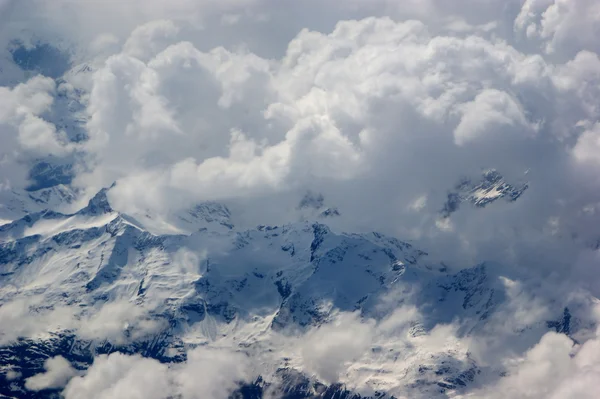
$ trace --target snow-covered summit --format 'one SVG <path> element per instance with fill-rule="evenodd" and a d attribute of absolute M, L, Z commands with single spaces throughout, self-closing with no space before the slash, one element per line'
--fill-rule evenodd
<path fill-rule="evenodd" d="M 448 193 L 447 200 L 442 210 L 442 216 L 447 217 L 457 210 L 462 202 L 467 203 L 472 205 L 477 208 L 482 208 L 500 199 L 510 202 L 518 200 L 529 187 L 529 183 L 513 184 L 508 183 L 502 175 L 493 168 L 482 173 L 481 178 L 477 180 L 468 179 L 464 179 L 459 182 L 452 191 Z"/>

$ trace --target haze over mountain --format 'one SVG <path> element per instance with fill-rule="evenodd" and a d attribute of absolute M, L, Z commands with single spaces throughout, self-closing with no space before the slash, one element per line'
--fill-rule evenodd
<path fill-rule="evenodd" d="M 286 2 L 272 0 L 75 2 L 68 0 L 0 0 L 0 398 L 410 398 L 595 398 L 600 388 L 599 317 L 600 91 L 600 4 L 591 0 L 469 0 L 443 1 L 333 0 Z"/>

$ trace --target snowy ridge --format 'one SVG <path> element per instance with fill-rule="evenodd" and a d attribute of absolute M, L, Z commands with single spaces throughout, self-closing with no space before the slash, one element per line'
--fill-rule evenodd
<path fill-rule="evenodd" d="M 68 206 L 77 200 L 77 194 L 69 187 L 61 184 L 47 188 L 34 191 L 3 189 L 0 185 L 0 225 L 8 223 L 21 218 L 26 215 L 47 209 L 51 209 L 55 210 L 64 206 Z"/>
<path fill-rule="evenodd" d="M 231 219 L 231 214 L 229 210 L 225 205 L 214 202 L 203 202 L 192 207 L 186 210 L 168 213 L 164 215 L 153 214 L 152 212 L 148 211 L 144 213 L 136 213 L 131 215 L 143 228 L 155 235 L 164 235 L 181 234 L 188 235 L 200 230 L 207 229 L 214 231 L 225 232 L 233 229 L 234 225 Z"/>

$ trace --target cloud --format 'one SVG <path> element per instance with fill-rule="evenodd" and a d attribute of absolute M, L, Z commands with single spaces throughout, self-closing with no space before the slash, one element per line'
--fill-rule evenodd
<path fill-rule="evenodd" d="M 160 21 L 139 27 L 131 36 L 125 50 L 108 58 L 91 77 L 88 130 L 91 138 L 85 145 L 89 172 L 79 174 L 75 182 L 91 192 L 118 180 L 110 195 L 115 208 L 133 213 L 152 209 L 158 213 L 189 206 L 201 200 L 242 201 L 263 197 L 275 205 L 254 214 L 257 222 L 294 205 L 279 201 L 288 193 L 311 189 L 323 192 L 347 217 L 344 229 L 374 229 L 421 239 L 424 246 L 440 248 L 458 263 L 467 264 L 487 259 L 506 260 L 507 250 L 517 264 L 542 240 L 553 241 L 544 228 L 553 217 L 569 221 L 584 205 L 574 192 L 586 190 L 591 182 L 572 178 L 583 171 L 573 159 L 583 150 L 570 148 L 578 138 L 581 120 L 593 121 L 599 115 L 593 104 L 595 54 L 582 52 L 564 64 L 539 54 L 529 54 L 497 38 L 452 32 L 436 33 L 425 20 L 396 21 L 384 17 L 340 22 L 330 33 L 304 30 L 289 42 L 285 56 L 270 60 L 243 49 L 200 50 L 174 22 Z M 438 215 L 448 191 L 464 176 L 473 177 L 493 166 L 509 179 L 530 181 L 527 199 L 475 215 L 466 208 L 441 224 Z M 419 213 L 406 211 L 418 195 L 427 197 Z M 559 224 L 562 236 L 570 235 L 576 224 Z M 494 226 L 488 234 L 480 234 L 480 225 Z M 515 243 L 514 230 L 529 238 Z M 555 193 L 560 192 L 565 206 L 554 202 Z M 565 259 L 582 249 L 574 246 Z M 497 254 L 487 252 L 494 243 Z"/>
<path fill-rule="evenodd" d="M 600 145 L 600 125 L 596 123 L 588 128 L 582 133 L 573 149 L 574 156 L 577 161 L 586 164 L 596 165 L 600 160 L 598 157 L 598 148 Z"/>
<path fill-rule="evenodd" d="M 414 388 L 414 379 L 428 380 L 419 370 L 424 365 L 438 367 L 441 361 L 459 364 L 466 361 L 470 343 L 458 333 L 459 324 L 439 324 L 430 329 L 423 327 L 427 316 L 413 305 L 402 305 L 389 309 L 384 302 L 381 310 L 385 309 L 385 313 L 376 319 L 363 316 L 358 312 L 334 312 L 330 320 L 320 325 L 308 329 L 305 333 L 297 335 L 274 336 L 272 340 L 274 358 L 268 361 L 278 363 L 278 356 L 287 358 L 290 365 L 321 382 L 331 384 L 337 383 L 342 384 L 349 389 L 367 396 L 374 395 L 376 391 L 384 391 L 396 397 L 419 397 L 427 392 Z M 434 386 L 436 381 L 429 381 Z M 460 372 L 458 368 L 452 372 Z"/>
<path fill-rule="evenodd" d="M 168 367 L 152 359 L 143 358 L 139 356 L 129 356 L 118 353 L 107 355 L 102 355 L 96 358 L 93 364 L 84 376 L 72 378 L 63 391 L 63 396 L 67 399 L 72 399 L 84 397 L 92 399 L 105 399 L 112 398 L 116 399 L 135 398 L 162 399 L 169 397 L 170 393 L 168 374 Z"/>
<path fill-rule="evenodd" d="M 19 379 L 22 375 L 21 373 L 13 370 L 8 370 L 5 375 L 6 380 L 9 381 L 13 381 Z"/>
<path fill-rule="evenodd" d="M 126 301 L 115 300 L 95 309 L 84 312 L 68 306 L 57 304 L 46 306 L 47 299 L 39 297 L 24 299 L 17 299 L 0 305 L 0 343 L 4 345 L 13 343 L 20 338 L 39 339 L 47 339 L 50 333 L 65 331 L 75 332 L 80 339 L 97 342 L 106 340 L 114 345 L 122 345 L 145 338 L 162 330 L 165 326 L 160 320 L 152 319 L 145 307 Z"/>
<path fill-rule="evenodd" d="M 475 398 L 504 398 L 508 396 L 518 399 L 526 399 L 549 398 L 553 399 L 574 397 L 583 398 L 593 398 L 600 387 L 597 380 L 600 375 L 600 365 L 597 360 L 600 353 L 600 342 L 596 339 L 592 339 L 581 345 L 577 345 L 566 335 L 550 332 L 543 336 L 539 343 L 532 348 L 512 367 L 509 376 L 501 379 L 498 384 L 473 393 L 464 397 Z"/>
<path fill-rule="evenodd" d="M 248 377 L 248 365 L 243 356 L 225 351 L 218 351 L 202 348 L 189 351 L 187 363 L 173 365 L 162 364 L 156 360 L 142 357 L 138 355 L 126 355 L 118 353 L 98 356 L 85 375 L 71 379 L 62 393 L 66 399 L 71 399 L 84 397 L 92 399 L 114 399 L 137 398 L 162 399 L 177 395 L 183 399 L 225 399 Z"/>
<path fill-rule="evenodd" d="M 73 152 L 74 146 L 69 144 L 65 133 L 57 129 L 55 125 L 44 119 L 53 104 L 56 93 L 56 85 L 54 80 L 41 76 L 36 76 L 11 88 L 0 86 L 0 136 L 3 144 L 0 150 L 0 161 L 3 165 L 0 180 L 7 182 L 16 187 L 23 187 L 28 170 L 23 170 L 23 166 L 35 159 L 50 156 L 56 156 L 61 157 Z"/>
<path fill-rule="evenodd" d="M 114 301 L 105 304 L 89 316 L 85 316 L 79 321 L 77 333 L 79 337 L 85 340 L 107 340 L 113 344 L 117 345 L 121 345 L 139 340 L 153 335 L 160 331 L 165 327 L 160 321 L 152 319 L 145 308 L 140 305 L 126 301 Z"/>
<path fill-rule="evenodd" d="M 238 387 L 240 382 L 249 381 L 252 375 L 251 368 L 251 361 L 242 354 L 223 350 L 215 350 L 199 348 L 188 353 L 188 360 L 183 366 L 174 368 L 174 382 L 183 399 L 199 399 L 203 398 L 220 399 L 226 399 Z"/>
<path fill-rule="evenodd" d="M 519 14 L 515 20 L 515 30 L 525 33 L 528 38 L 540 38 L 545 53 L 554 54 L 559 52 L 563 55 L 573 56 L 581 50 L 599 51 L 597 41 L 594 40 L 600 26 L 598 18 L 599 7 L 597 2 L 587 0 L 575 2 L 564 0 L 526 0 L 523 5 Z"/>
<path fill-rule="evenodd" d="M 46 337 L 48 332 L 71 328 L 74 322 L 73 318 L 73 314 L 70 309 L 57 307 L 58 308 L 45 309 L 40 299 L 18 299 L 7 303 L 3 303 L 0 307 L 0 343 L 4 345 L 9 344 L 15 341 L 19 338 L 42 338 Z"/>
<path fill-rule="evenodd" d="M 88 60 L 96 72 L 66 79 L 73 85 L 87 88 L 88 141 L 79 148 L 87 155 L 75 183 L 91 194 L 99 188 L 120 181 L 110 197 L 118 209 L 142 212 L 151 207 L 159 213 L 207 199 L 234 201 L 264 196 L 274 202 L 289 192 L 320 188 L 345 214 L 356 215 L 356 209 L 370 209 L 346 223 L 349 229 L 368 225 L 391 233 L 425 238 L 425 244 L 461 249 L 464 254 L 482 246 L 459 215 L 441 225 L 436 217 L 447 190 L 463 176 L 474 176 L 483 168 L 495 167 L 508 177 L 520 178 L 526 170 L 532 170 L 529 195 L 545 202 L 533 211 L 522 204 L 499 225 L 540 234 L 542 224 L 558 213 L 576 213 L 580 204 L 573 200 L 567 209 L 553 205 L 547 190 L 574 191 L 570 178 L 581 171 L 569 159 L 582 151 L 571 151 L 570 145 L 579 135 L 577 124 L 583 120 L 592 123 L 598 116 L 594 106 L 594 49 L 578 43 L 560 58 L 526 49 L 510 35 L 550 17 L 552 7 L 563 9 L 552 19 L 568 25 L 572 12 L 583 13 L 594 4 L 577 6 L 548 2 L 463 2 L 470 7 L 449 7 L 440 1 L 429 1 L 396 6 L 389 2 L 350 2 L 336 9 L 325 1 L 322 22 L 304 15 L 298 22 L 310 28 L 287 33 L 278 53 L 266 58 L 252 40 L 262 36 L 261 27 L 278 26 L 275 17 L 312 5 L 277 7 L 269 1 L 194 4 L 183 0 L 168 5 L 128 3 L 111 9 L 123 23 L 107 23 L 102 31 L 97 24 L 64 28 L 54 25 L 65 17 L 41 1 L 51 23 L 40 27 L 71 38 L 70 29 L 80 29 L 97 46 L 98 54 L 76 53 L 77 62 Z M 248 42 L 242 47 L 223 42 L 224 46 L 204 43 L 195 27 L 216 32 L 221 28 L 211 24 L 212 15 L 238 15 L 228 34 L 234 36 L 241 31 Z M 53 129 L 37 120 L 29 120 L 22 128 L 24 137 L 50 137 Z M 102 21 L 108 11 L 92 5 L 64 4 L 75 15 L 92 15 Z M 418 195 L 429 199 L 419 213 L 405 211 Z M 458 233 L 469 247 L 438 243 Z M 14 26 L 28 21 L 17 6 Z M 30 146 L 52 148 L 44 141 L 26 139 Z M 373 194 L 392 200 L 373 206 Z M 527 211 L 532 214 L 527 225 L 517 225 Z M 484 217 L 487 224 L 497 223 L 500 218 Z M 282 210 L 288 203 L 268 208 Z M 143 13 L 127 12 L 139 6 Z M 454 228 L 440 230 L 440 226 L 448 224 Z M 274 47 L 272 39 L 262 43 Z"/>
<path fill-rule="evenodd" d="M 311 331 L 304 337 L 301 350 L 304 367 L 308 373 L 316 375 L 319 380 L 329 383 L 338 382 L 341 374 L 348 367 L 348 363 L 355 361 L 368 350 L 372 340 L 373 332 L 373 324 L 361 322 L 358 314 L 342 314 L 333 322 L 322 326 Z"/>
<path fill-rule="evenodd" d="M 51 358 L 47 359 L 44 363 L 45 372 L 26 379 L 25 386 L 28 390 L 37 391 L 48 389 L 55 389 L 64 387 L 71 378 L 77 374 L 76 370 L 72 367 L 68 361 L 61 356 Z"/>
<path fill-rule="evenodd" d="M 506 125 L 513 126 L 521 126 L 525 135 L 532 130 L 518 103 L 505 92 L 490 89 L 483 91 L 477 95 L 473 101 L 465 104 L 461 108 L 462 117 L 454 131 L 456 144 L 462 145 L 471 140 L 475 140 L 481 135 L 486 134 L 490 134 L 494 131 L 494 127 Z"/>
<path fill-rule="evenodd" d="M 123 52 L 133 57 L 147 62 L 149 58 L 156 54 L 170 45 L 179 32 L 179 28 L 170 20 L 158 20 L 138 27 L 133 31 L 128 39 L 123 46 Z"/>

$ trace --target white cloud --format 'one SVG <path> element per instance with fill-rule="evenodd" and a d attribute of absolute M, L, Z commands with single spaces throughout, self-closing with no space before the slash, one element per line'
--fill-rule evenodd
<path fill-rule="evenodd" d="M 146 62 L 154 55 L 168 47 L 179 32 L 179 28 L 170 20 L 158 20 L 138 27 L 133 31 L 124 45 L 123 52 L 133 57 Z"/>
<path fill-rule="evenodd" d="M 381 132 L 365 111 L 385 92 L 399 91 L 398 99 L 392 101 L 425 119 L 432 117 L 440 123 L 452 113 L 453 101 L 477 97 L 478 83 L 473 79 L 472 86 L 457 87 L 449 80 L 450 89 L 439 99 L 429 97 L 440 83 L 417 63 L 431 62 L 414 55 L 428 51 L 429 41 L 441 50 L 446 38 L 430 38 L 422 24 L 414 22 L 398 24 L 386 19 L 344 23 L 330 36 L 312 32 L 301 33 L 291 44 L 287 55 L 278 66 L 256 56 L 233 54 L 224 50 L 202 53 L 189 43 L 172 45 L 148 63 L 147 69 L 137 60 L 116 56 L 107 62 L 107 69 L 98 72 L 91 100 L 91 121 L 92 143 L 104 142 L 100 157 L 110 169 L 133 170 L 120 189 L 137 196 L 149 180 L 159 182 L 158 191 L 147 197 L 160 198 L 162 190 L 191 191 L 192 197 L 236 197 L 266 189 L 273 191 L 304 184 L 315 179 L 353 179 L 369 171 L 371 176 L 378 175 L 383 166 L 370 164 L 381 159 L 380 146 L 385 143 L 388 152 L 404 150 L 391 140 L 404 136 L 409 143 L 420 131 Z M 507 96 L 498 96 L 505 109 L 489 115 L 496 123 L 503 111 L 508 114 L 500 123 L 527 124 L 515 100 L 503 101 Z M 122 89 L 114 78 L 106 79 L 103 75 L 113 76 L 116 65 L 125 78 L 153 77 L 134 84 L 144 88 L 144 96 L 137 95 L 137 89 L 117 95 Z M 471 46 L 495 49 L 492 43 L 472 40 L 464 44 L 466 52 Z M 398 51 L 399 58 L 388 57 L 395 39 L 412 62 Z M 370 71 L 361 68 L 368 50 L 375 58 Z M 190 115 L 184 107 L 199 100 L 203 106 Z M 457 129 L 458 137 L 465 137 L 469 115 Z M 478 102 L 497 97 L 487 91 Z M 163 159 L 168 154 L 177 154 L 181 160 Z M 364 30 L 363 39 L 356 44 L 353 38 Z M 108 173 L 102 184 L 119 177 Z M 185 86 L 178 86 L 183 74 L 188 75 Z M 414 76 L 415 80 L 399 74 L 403 69 Z M 157 145 L 173 151 L 155 153 Z M 128 198 L 120 202 L 132 203 L 144 198 Z M 133 104 L 133 109 L 124 113 L 123 104 Z M 128 157 L 121 156 L 121 148 L 128 148 Z M 152 172 L 150 160 L 161 169 Z M 211 92 L 198 98 L 198 93 L 207 89 Z M 134 163 L 117 168 L 126 159 Z M 135 68 L 136 72 L 126 72 L 125 68 Z M 188 94 L 188 90 L 195 85 L 200 86 Z M 479 67 L 485 75 L 486 64 Z M 306 53 L 296 55 L 297 48 Z M 178 132 L 176 141 L 170 135 Z M 238 128 L 248 123 L 247 130 Z M 102 173 L 102 164 L 95 173 Z M 165 174 L 164 161 L 169 168 Z M 497 51 L 511 51 L 500 47 Z M 267 120 L 261 116 L 264 109 Z"/>
<path fill-rule="evenodd" d="M 515 29 L 524 32 L 530 38 L 538 38 L 542 40 L 544 51 L 551 54 L 558 52 L 571 57 L 581 50 L 598 51 L 599 47 L 595 38 L 600 27 L 600 7 L 596 1 L 590 0 L 575 1 L 563 0 L 526 0 L 523 5 L 520 12 L 515 21 Z"/>
<path fill-rule="evenodd" d="M 183 399 L 200 399 L 204 398 L 217 399 L 226 399 L 238 386 L 240 382 L 248 381 L 251 375 L 251 361 L 242 354 L 230 352 L 226 350 L 215 350 L 199 348 L 188 353 L 188 361 L 181 367 L 174 367 L 174 380 L 177 387 L 177 391 L 181 393 Z"/>
<path fill-rule="evenodd" d="M 316 375 L 320 380 L 329 383 L 338 382 L 341 374 L 347 369 L 349 364 L 363 355 L 369 348 L 373 338 L 373 322 L 362 323 L 357 313 L 343 313 L 332 322 L 321 326 L 309 332 L 303 339 L 301 353 L 305 370 L 310 374 Z"/>
<path fill-rule="evenodd" d="M 123 345 L 133 341 L 143 339 L 164 329 L 164 324 L 159 320 L 150 318 L 147 308 L 127 301 L 117 301 L 110 302 L 96 309 L 88 309 L 83 315 L 80 310 L 71 307 L 54 304 L 50 307 L 46 306 L 47 299 L 40 297 L 34 297 L 27 299 L 18 299 L 3 304 L 0 308 L 0 343 L 5 345 L 13 343 L 19 338 L 42 339 L 50 338 L 49 334 L 64 331 L 75 331 L 80 339 L 98 342 L 106 340 L 114 345 Z"/>
<path fill-rule="evenodd" d="M 118 353 L 96 357 L 93 364 L 84 375 L 71 379 L 62 393 L 66 399 L 84 398 L 97 399 L 127 399 L 136 398 L 163 399 L 177 395 L 183 399 L 225 399 L 247 378 L 249 365 L 242 355 L 228 352 L 199 348 L 189 352 L 187 361 L 182 364 L 170 365 L 162 364 L 156 360 L 135 355 L 131 356 Z"/>
<path fill-rule="evenodd" d="M 263 197 L 277 205 L 276 195 L 289 190 L 319 189 L 351 218 L 346 218 L 349 229 L 366 226 L 400 235 L 415 235 L 433 240 L 426 244 L 462 253 L 462 264 L 489 257 L 479 242 L 498 243 L 498 234 L 482 235 L 477 230 L 482 223 L 543 236 L 545 221 L 559 213 L 575 213 L 576 204 L 566 210 L 552 202 L 551 189 L 572 193 L 570 175 L 578 172 L 569 161 L 571 152 L 562 144 L 577 134 L 574 127 L 580 120 L 599 117 L 592 103 L 595 77 L 584 53 L 569 63 L 556 65 L 538 54 L 523 53 L 500 40 L 477 36 L 434 35 L 424 21 L 396 22 L 388 18 L 372 18 L 340 23 L 331 34 L 303 30 L 290 42 L 285 57 L 272 61 L 243 50 L 200 51 L 192 42 L 180 42 L 173 36 L 160 34 L 160 47 L 149 47 L 141 60 L 124 53 L 113 55 L 94 76 L 89 111 L 91 141 L 86 145 L 93 170 L 78 177 L 77 184 L 94 189 L 119 181 L 110 196 L 117 209 L 139 212 L 149 208 L 159 212 L 207 199 L 234 200 Z M 473 176 L 491 166 L 517 181 L 529 169 L 531 200 L 512 207 L 512 214 L 488 212 L 463 217 L 458 215 L 440 225 L 436 215 L 445 200 L 446 191 L 462 176 Z M 406 212 L 418 192 L 428 199 L 419 213 Z M 170 32 L 174 24 L 162 22 L 144 28 Z M 513 245 L 513 236 L 506 231 L 498 248 Z M 460 233 L 462 245 L 440 243 Z M 386 200 L 374 206 L 373 192 Z M 261 216 L 284 205 L 263 208 Z M 528 208 L 538 200 L 546 205 Z"/>
<path fill-rule="evenodd" d="M 64 387 L 70 379 L 77 374 L 76 370 L 72 367 L 68 361 L 61 356 L 57 356 L 46 360 L 44 364 L 45 372 L 26 379 L 25 386 L 28 390 L 37 391 L 48 389 L 55 389 Z"/>
<path fill-rule="evenodd" d="M 8 370 L 5 375 L 6 380 L 9 381 L 13 381 L 19 379 L 22 375 L 21 373 L 14 370 Z"/>
<path fill-rule="evenodd" d="M 0 305 L 0 343 L 4 345 L 9 344 L 15 341 L 19 338 L 46 338 L 49 332 L 72 328 L 74 322 L 72 310 L 60 307 L 50 309 L 46 309 L 39 298 L 37 299 L 19 299 Z"/>
<path fill-rule="evenodd" d="M 10 127 L 18 129 L 18 143 L 23 150 L 41 154 L 47 153 L 59 155 L 70 149 L 65 143 L 61 142 L 62 138 L 55 127 L 40 117 L 44 112 L 48 111 L 54 100 L 55 90 L 55 82 L 51 79 L 40 76 L 37 76 L 12 88 L 0 87 L 2 98 L 0 105 L 0 126 L 6 133 L 7 144 L 10 143 Z M 11 148 L 6 146 L 2 152 L 8 152 Z"/>
<path fill-rule="evenodd" d="M 160 321 L 152 319 L 145 308 L 132 302 L 124 301 L 115 301 L 104 304 L 99 310 L 92 312 L 90 316 L 84 316 L 78 324 L 78 336 L 85 340 L 101 340 L 105 339 L 114 344 L 119 345 L 145 338 L 160 331 L 164 326 Z"/>
<path fill-rule="evenodd" d="M 476 391 L 464 397 L 475 398 L 502 398 L 509 397 L 517 399 L 537 399 L 548 398 L 552 399 L 567 398 L 595 398 L 600 387 L 598 380 L 600 376 L 600 364 L 597 359 L 600 354 L 600 342 L 596 339 L 592 339 L 581 345 L 575 345 L 571 339 L 565 335 L 552 332 L 543 336 L 539 343 L 528 351 L 511 370 L 509 376 L 501 379 L 497 385 L 488 387 L 480 391 Z"/>
<path fill-rule="evenodd" d="M 67 399 L 87 398 L 92 399 L 121 399 L 132 398 L 163 399 L 170 396 L 170 388 L 168 374 L 168 367 L 152 359 L 143 358 L 139 356 L 129 356 L 118 353 L 103 355 L 96 357 L 93 364 L 84 376 L 72 378 L 63 391 L 63 396 Z"/>
<path fill-rule="evenodd" d="M 64 132 L 57 129 L 55 125 L 44 119 L 53 103 L 56 92 L 56 85 L 54 80 L 41 76 L 36 76 L 26 81 L 18 84 L 12 88 L 0 86 L 0 136 L 2 143 L 0 150 L 0 160 L 2 167 L 0 174 L 0 180 L 7 181 L 16 188 L 21 188 L 26 184 L 27 167 L 33 160 L 49 156 L 61 157 L 72 153 L 75 149 L 75 145 L 69 143 Z"/>
<path fill-rule="evenodd" d="M 492 89 L 488 89 L 483 91 L 477 95 L 473 101 L 465 104 L 460 107 L 460 111 L 462 114 L 460 122 L 454 131 L 455 135 L 455 140 L 458 145 L 462 145 L 476 139 L 485 134 L 492 134 L 497 126 L 507 125 L 512 127 L 521 128 L 525 137 L 531 129 L 520 106 L 510 95 L 505 92 Z"/>
<path fill-rule="evenodd" d="M 578 162 L 587 163 L 596 166 L 600 161 L 599 155 L 600 145 L 600 124 L 596 123 L 588 129 L 583 132 L 578 139 L 576 144 L 573 150 L 575 158 Z"/>

